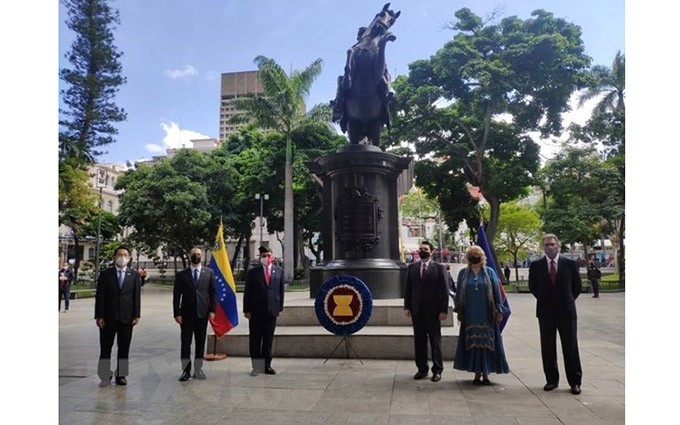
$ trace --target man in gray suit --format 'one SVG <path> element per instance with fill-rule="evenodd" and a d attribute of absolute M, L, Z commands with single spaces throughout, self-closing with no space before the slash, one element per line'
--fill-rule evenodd
<path fill-rule="evenodd" d="M 115 266 L 103 270 L 98 277 L 95 302 L 95 315 L 96 324 L 100 330 L 100 356 L 98 366 L 98 375 L 102 381 L 101 386 L 108 386 L 114 373 L 110 369 L 110 358 L 114 339 L 117 339 L 117 367 L 115 373 L 117 385 L 123 386 L 127 384 L 126 377 L 128 373 L 128 359 L 133 327 L 140 321 L 140 304 L 141 282 L 139 274 L 128 266 L 131 257 L 128 249 L 122 245 L 115 249 L 113 258 Z"/>
<path fill-rule="evenodd" d="M 216 287 L 216 279 L 213 269 L 201 266 L 202 256 L 202 249 L 195 247 L 190 252 L 190 266 L 176 274 L 173 291 L 173 314 L 176 322 L 180 325 L 181 333 L 181 363 L 183 372 L 178 381 L 184 382 L 190 379 L 192 364 L 190 359 L 192 337 L 195 337 L 195 368 L 194 379 L 205 380 L 206 376 L 202 370 L 208 321 L 214 319 L 217 302 Z"/>

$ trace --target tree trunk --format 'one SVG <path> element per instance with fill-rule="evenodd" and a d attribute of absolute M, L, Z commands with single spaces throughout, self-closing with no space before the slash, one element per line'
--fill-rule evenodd
<path fill-rule="evenodd" d="M 621 287 L 625 289 L 625 246 L 624 242 L 625 228 L 625 214 L 623 214 L 617 231 L 618 246 L 617 265 Z"/>
<path fill-rule="evenodd" d="M 284 248 L 283 252 L 284 274 L 284 282 L 289 283 L 293 280 L 294 272 L 294 216 L 293 212 L 294 204 L 293 195 L 292 160 L 291 141 L 288 137 L 286 144 L 286 154 L 284 190 Z"/>

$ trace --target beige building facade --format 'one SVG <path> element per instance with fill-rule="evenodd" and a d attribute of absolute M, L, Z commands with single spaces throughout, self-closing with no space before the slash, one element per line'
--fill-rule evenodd
<path fill-rule="evenodd" d="M 219 140 L 222 141 L 230 134 L 236 131 L 242 124 L 233 124 L 229 122 L 230 118 L 239 112 L 234 105 L 234 99 L 241 97 L 247 94 L 254 94 L 259 95 L 263 94 L 263 89 L 259 79 L 259 71 L 243 71 L 239 72 L 221 73 L 219 127 Z"/>

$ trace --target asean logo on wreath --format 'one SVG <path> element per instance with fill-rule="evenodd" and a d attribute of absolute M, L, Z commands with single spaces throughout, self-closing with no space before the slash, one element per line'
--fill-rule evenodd
<path fill-rule="evenodd" d="M 350 335 L 358 331 L 366 325 L 372 312 L 372 297 L 369 289 L 361 279 L 348 275 L 341 275 L 331 277 L 323 283 L 317 293 L 315 303 L 315 311 L 318 319 L 322 326 L 335 335 Z"/>

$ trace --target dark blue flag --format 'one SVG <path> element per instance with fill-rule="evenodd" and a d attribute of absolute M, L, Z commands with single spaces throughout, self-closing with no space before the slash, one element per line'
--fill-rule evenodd
<path fill-rule="evenodd" d="M 483 225 L 480 225 L 477 236 L 477 245 L 483 249 L 487 259 L 487 266 L 490 265 L 496 273 L 499 279 L 499 284 L 501 295 L 501 301 L 504 308 L 503 316 L 502 320 L 499 324 L 499 329 L 501 333 L 506 325 L 509 317 L 511 313 L 508 301 L 502 284 L 500 284 L 500 277 L 503 273 L 496 268 L 495 262 L 493 259 Z"/>

